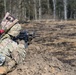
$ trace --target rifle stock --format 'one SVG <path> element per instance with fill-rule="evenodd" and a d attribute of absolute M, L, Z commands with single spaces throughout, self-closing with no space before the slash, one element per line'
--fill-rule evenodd
<path fill-rule="evenodd" d="M 9 33 L 8 32 L 15 24 L 16 23 L 18 22 L 18 19 L 15 19 L 12 23 L 5 31 L 0 37 L 0 40 L 5 34 Z"/>

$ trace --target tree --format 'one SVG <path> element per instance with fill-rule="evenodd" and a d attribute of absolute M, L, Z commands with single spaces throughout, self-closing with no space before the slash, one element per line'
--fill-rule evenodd
<path fill-rule="evenodd" d="M 50 14 L 50 5 L 49 0 L 47 0 L 47 2 L 48 14 Z"/>
<path fill-rule="evenodd" d="M 37 11 L 36 4 L 36 0 L 34 0 L 34 8 L 35 16 L 35 20 L 37 20 Z"/>
<path fill-rule="evenodd" d="M 4 11 L 4 1 L 2 0 L 0 0 L 0 22 L 2 17 L 3 18 L 5 12 Z"/>
<path fill-rule="evenodd" d="M 64 19 L 67 20 L 67 0 L 63 0 L 64 6 Z"/>
<path fill-rule="evenodd" d="M 68 11 L 67 14 L 68 12 L 68 18 L 71 19 L 76 19 L 76 0 L 69 0 L 68 3 L 68 9 L 67 7 Z"/>
<path fill-rule="evenodd" d="M 56 5 L 56 14 L 58 18 L 59 19 L 63 19 L 64 17 L 64 9 L 63 5 L 64 7 L 63 0 L 57 0 Z"/>
<path fill-rule="evenodd" d="M 54 19 L 56 19 L 56 0 L 52 0 L 53 2 L 53 11 Z"/>
<path fill-rule="evenodd" d="M 12 1 L 10 0 L 10 10 L 9 10 L 11 14 L 12 10 L 11 12 L 12 8 L 11 10 L 12 6 L 11 3 L 12 5 Z"/>
<path fill-rule="evenodd" d="M 41 7 L 41 0 L 39 0 L 39 18 L 40 20 L 42 16 L 41 12 L 42 14 Z"/>
<path fill-rule="evenodd" d="M 6 15 L 6 0 L 4 0 L 4 9 Z"/>

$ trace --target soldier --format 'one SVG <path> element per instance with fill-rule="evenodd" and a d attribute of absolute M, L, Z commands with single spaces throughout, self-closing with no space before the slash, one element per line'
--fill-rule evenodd
<path fill-rule="evenodd" d="M 8 31 L 8 33 L 3 36 L 0 40 L 0 75 L 3 74 L 5 74 L 13 69 L 15 65 L 23 61 L 25 57 L 26 52 L 25 49 L 24 45 L 22 44 L 18 44 L 11 39 L 11 35 L 13 37 L 15 37 L 19 34 L 21 29 L 21 25 L 19 23 L 15 23 L 13 27 Z M 2 32 L 3 34 L 5 30 L 8 29 L 9 26 L 14 22 L 15 18 L 10 15 L 11 14 L 7 12 L 4 18 L 1 23 L 1 25 L 3 32 Z"/>

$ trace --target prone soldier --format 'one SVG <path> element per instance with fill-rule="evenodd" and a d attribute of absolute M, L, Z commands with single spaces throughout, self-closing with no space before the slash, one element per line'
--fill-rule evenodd
<path fill-rule="evenodd" d="M 12 37 L 10 36 L 15 37 L 18 35 L 19 35 L 19 34 L 21 30 L 21 25 L 17 22 L 11 27 L 9 26 L 13 24 L 13 23 L 16 19 L 10 15 L 11 14 L 7 12 L 4 18 L 1 23 L 2 30 L 0 30 L 0 34 L 5 33 L 5 30 L 9 29 L 9 30 L 5 35 L 1 37 L 0 42 L 0 75 L 5 74 L 13 69 L 15 65 L 22 62 L 25 58 L 26 53 L 25 48 L 23 44 L 18 44 L 10 38 Z"/>

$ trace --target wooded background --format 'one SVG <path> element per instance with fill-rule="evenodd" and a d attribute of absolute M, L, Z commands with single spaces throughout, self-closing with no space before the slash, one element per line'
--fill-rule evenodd
<path fill-rule="evenodd" d="M 26 19 L 33 20 L 48 19 L 63 20 L 76 19 L 76 0 L 0 0 L 0 18 L 1 20 L 4 16 L 6 12 L 9 12 L 17 18 L 22 21 L 25 21 Z"/>

